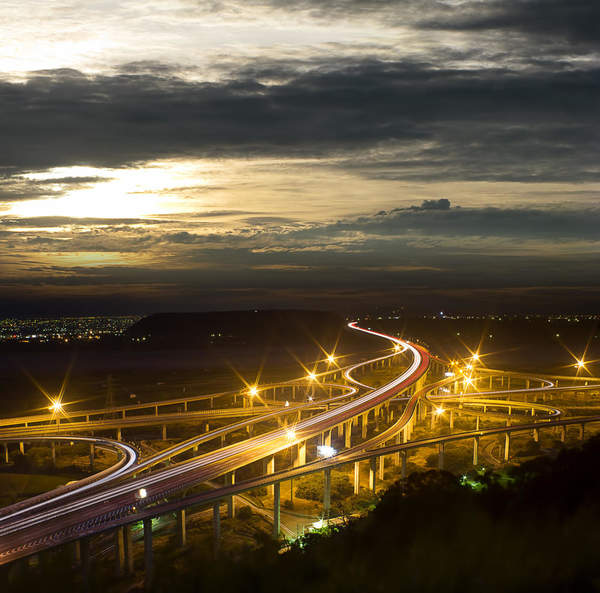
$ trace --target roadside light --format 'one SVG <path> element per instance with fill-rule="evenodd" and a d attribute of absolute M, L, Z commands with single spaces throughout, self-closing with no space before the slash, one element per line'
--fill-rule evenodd
<path fill-rule="evenodd" d="M 309 380 L 314 381 L 312 380 L 316 380 L 317 377 L 315 373 L 313 372 L 309 372 L 307 376 Z"/>
<path fill-rule="evenodd" d="M 472 385 L 473 383 L 473 379 L 471 377 L 467 377 L 465 380 L 468 385 Z"/>
<path fill-rule="evenodd" d="M 331 364 L 335 362 L 335 358 L 333 354 L 329 354 L 327 357 L 328 362 Z"/>
<path fill-rule="evenodd" d="M 248 392 L 250 396 L 256 396 L 258 393 L 258 388 L 254 385 L 250 387 Z"/>
<path fill-rule="evenodd" d="M 313 397 L 311 396 L 309 396 L 308 399 L 308 401 L 312 402 L 313 401 Z"/>
<path fill-rule="evenodd" d="M 473 365 L 469 363 L 470 364 L 466 364 L 465 367 L 469 370 L 473 369 Z"/>
<path fill-rule="evenodd" d="M 394 343 L 394 348 L 395 352 L 399 352 L 400 350 L 400 345 L 396 343 L 395 345 Z"/>
<path fill-rule="evenodd" d="M 53 400 L 52 404 L 48 407 L 49 410 L 56 413 L 62 411 L 62 403 L 57 399 L 58 400 Z"/>
<path fill-rule="evenodd" d="M 317 453 L 318 457 L 325 458 L 329 458 L 334 456 L 337 452 L 333 447 L 326 445 L 321 445 L 317 446 Z"/>
<path fill-rule="evenodd" d="M 290 429 L 286 431 L 286 436 L 289 441 L 293 440 L 296 438 L 296 434 L 295 431 Z"/>
<path fill-rule="evenodd" d="M 472 358 L 473 360 L 478 361 L 479 359 L 479 355 L 478 353 L 474 353 L 472 356 Z"/>
<path fill-rule="evenodd" d="M 147 497 L 147 490 L 144 488 L 140 488 L 138 491 L 138 496 L 141 500 L 142 499 Z"/>
<path fill-rule="evenodd" d="M 452 377 L 456 374 L 455 373 L 448 371 L 446 372 L 445 373 L 445 377 Z"/>
<path fill-rule="evenodd" d="M 436 409 L 435 407 L 434 413 L 439 416 L 439 415 L 443 414 L 445 410 L 444 409 L 443 407 L 437 407 Z"/>
<path fill-rule="evenodd" d="M 324 523 L 323 519 L 319 519 L 319 520 L 313 523 L 312 526 L 315 529 L 322 529 L 324 525 Z"/>
<path fill-rule="evenodd" d="M 577 361 L 576 366 L 579 368 L 583 368 L 585 367 L 585 363 L 583 359 L 581 359 Z"/>
<path fill-rule="evenodd" d="M 289 407 L 289 405 L 290 405 L 288 400 L 286 400 L 284 405 L 285 407 Z"/>

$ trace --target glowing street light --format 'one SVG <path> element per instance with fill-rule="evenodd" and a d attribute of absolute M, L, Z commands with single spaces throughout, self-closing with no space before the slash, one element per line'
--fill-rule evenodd
<path fill-rule="evenodd" d="M 334 456 L 338 452 L 334 448 L 328 445 L 321 445 L 317 446 L 317 453 L 318 457 L 325 458 L 329 458 Z"/>
<path fill-rule="evenodd" d="M 52 404 L 47 408 L 54 413 L 58 413 L 62 411 L 63 407 L 63 406 L 60 400 L 57 399 L 52 401 Z"/>
<path fill-rule="evenodd" d="M 479 355 L 477 352 L 473 354 L 472 357 L 473 360 L 478 361 L 479 359 Z"/>
<path fill-rule="evenodd" d="M 395 352 L 399 352 L 401 348 L 400 349 L 400 345 L 396 343 L 395 345 L 394 343 L 394 348 Z"/>
<path fill-rule="evenodd" d="M 250 387 L 248 391 L 250 396 L 254 396 L 258 395 L 258 389 L 256 385 L 254 385 Z"/>
<path fill-rule="evenodd" d="M 584 368 L 585 368 L 585 362 L 583 359 L 579 359 L 576 364 L 577 368 L 581 369 Z"/>
<path fill-rule="evenodd" d="M 437 407 L 436 409 L 435 407 L 434 413 L 439 416 L 442 415 L 445 411 L 446 410 L 442 407 Z"/>
<path fill-rule="evenodd" d="M 291 441 L 296 439 L 296 433 L 295 431 L 290 429 L 286 431 L 286 435 L 287 439 Z"/>
<path fill-rule="evenodd" d="M 307 376 L 309 380 L 313 381 L 316 380 L 317 377 L 315 373 L 313 372 L 309 372 Z"/>
<path fill-rule="evenodd" d="M 147 490 L 144 488 L 140 488 L 138 491 L 138 497 L 141 499 L 143 499 L 147 497 Z"/>
<path fill-rule="evenodd" d="M 333 354 L 329 354 L 328 356 L 327 354 L 327 359 L 328 363 L 333 364 L 335 361 L 335 356 Z"/>

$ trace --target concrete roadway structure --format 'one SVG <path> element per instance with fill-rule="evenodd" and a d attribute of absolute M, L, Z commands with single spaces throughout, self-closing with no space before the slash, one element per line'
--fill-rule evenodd
<path fill-rule="evenodd" d="M 144 504 L 159 500 L 175 492 L 228 473 L 261 458 L 273 459 L 274 454 L 329 430 L 359 414 L 385 402 L 424 375 L 429 365 L 430 356 L 423 348 L 391 338 L 412 352 L 413 362 L 405 372 L 383 388 L 373 391 L 335 408 L 297 422 L 292 428 L 280 428 L 260 436 L 253 437 L 179 464 L 128 481 L 56 506 L 28 516 L 6 515 L 0 518 L 0 564 L 10 560 L 10 556 L 26 554 L 61 542 L 65 536 L 104 523 L 118 517 L 132 515 L 136 506 L 140 505 L 138 493 L 143 487 L 147 493 Z"/>
<path fill-rule="evenodd" d="M 405 372 L 386 385 L 332 409 L 257 437 L 253 437 L 167 468 L 137 477 L 33 514 L 0 517 L 0 565 L 51 546 L 144 520 L 146 560 L 149 565 L 148 580 L 151 580 L 152 533 L 148 522 L 149 518 L 176 511 L 185 526 L 185 508 L 192 505 L 215 503 L 214 523 L 217 543 L 219 528 L 219 501 L 262 485 L 272 485 L 275 500 L 274 519 L 274 533 L 279 534 L 279 497 L 281 481 L 318 471 L 325 471 L 325 487 L 324 510 L 328 511 L 331 468 L 351 462 L 355 463 L 355 477 L 360 461 L 370 461 L 370 487 L 375 488 L 376 472 L 375 461 L 388 455 L 401 458 L 404 472 L 407 450 L 438 444 L 442 468 L 445 443 L 472 438 L 474 442 L 474 463 L 480 437 L 505 433 L 507 458 L 510 444 L 510 435 L 519 431 L 530 431 L 539 438 L 539 429 L 551 426 L 565 427 L 571 424 L 579 424 L 582 437 L 584 423 L 600 421 L 600 416 L 554 420 L 559 411 L 551 406 L 490 398 L 488 394 L 467 394 L 449 395 L 434 397 L 447 403 L 451 398 L 464 407 L 475 405 L 533 410 L 544 423 L 530 422 L 524 424 L 438 436 L 411 442 L 410 438 L 416 418 L 423 414 L 423 407 L 437 405 L 423 397 L 458 381 L 458 377 L 451 377 L 424 388 L 423 381 L 432 357 L 423 347 L 352 325 L 353 329 L 378 335 L 402 346 L 412 354 L 413 362 Z M 234 484 L 209 492 L 170 502 L 162 502 L 171 494 L 191 485 L 225 475 L 231 476 L 236 469 L 261 458 L 267 461 L 264 474 L 240 484 Z M 371 413 L 378 420 L 382 412 L 390 416 L 390 400 L 397 394 L 407 390 L 412 391 L 398 420 L 382 433 L 366 440 L 355 446 L 351 446 L 352 426 L 360 420 L 364 428 Z M 332 458 L 306 463 L 306 440 L 316 437 L 328 439 L 332 429 L 344 430 L 346 450 Z M 297 467 L 274 473 L 274 453 L 297 446 Z M 552 389 L 546 385 L 539 388 L 513 390 L 519 393 Z M 136 495 L 140 488 L 146 489 L 147 497 L 140 501 Z M 505 398 L 507 391 L 498 392 Z M 120 552 L 117 538 L 117 557 Z M 501 376 L 511 376 L 504 371 Z"/>

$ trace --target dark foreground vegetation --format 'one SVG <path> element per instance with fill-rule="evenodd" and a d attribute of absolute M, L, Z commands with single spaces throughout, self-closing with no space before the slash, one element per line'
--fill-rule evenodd
<path fill-rule="evenodd" d="M 225 548 L 218 562 L 212 559 L 209 540 L 183 551 L 157 552 L 155 592 L 307 592 L 315 593 L 337 591 L 348 593 L 403 591 L 433 592 L 508 591 L 585 593 L 600 590 L 600 438 L 595 437 L 578 449 L 564 450 L 554 459 L 541 457 L 501 473 L 479 471 L 462 477 L 439 471 L 413 473 L 405 483 L 398 482 L 381 497 L 380 503 L 364 518 L 350 521 L 347 525 L 311 534 L 293 543 L 288 551 L 279 554 L 277 543 L 257 532 L 255 548 Z M 54 562 L 41 562 L 42 568 L 24 575 L 19 591 L 73 591 L 76 585 L 70 567 L 55 557 Z M 97 572 L 94 591 L 140 590 L 136 585 L 123 587 Z M 252 521 L 252 512 L 245 516 L 235 521 Z"/>

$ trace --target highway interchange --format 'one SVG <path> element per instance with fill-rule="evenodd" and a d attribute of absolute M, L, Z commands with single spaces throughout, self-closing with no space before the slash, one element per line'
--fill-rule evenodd
<path fill-rule="evenodd" d="M 97 533 L 123 528 L 143 519 L 146 530 L 150 518 L 198 505 L 217 504 L 261 486 L 271 486 L 274 498 L 274 536 L 280 534 L 279 491 L 281 482 L 315 472 L 325 472 L 324 515 L 329 514 L 330 502 L 327 487 L 331 469 L 354 462 L 356 492 L 361 461 L 370 463 L 369 487 L 373 489 L 386 456 L 401 464 L 404 477 L 408 452 L 427 446 L 438 446 L 440 469 L 444 466 L 445 447 L 455 441 L 473 440 L 474 464 L 479 454 L 479 440 L 488 436 L 505 435 L 504 461 L 508 461 L 511 434 L 528 433 L 538 440 L 540 429 L 562 430 L 563 439 L 569 426 L 576 425 L 583 439 L 584 425 L 600 421 L 600 416 L 565 417 L 562 410 L 548 403 L 535 401 L 538 395 L 545 397 L 574 390 L 571 376 L 568 385 L 557 386 L 555 379 L 482 369 L 460 376 L 449 363 L 434 356 L 422 345 L 351 324 L 350 329 L 375 335 L 391 343 L 391 352 L 342 368 L 335 367 L 324 372 L 284 384 L 261 387 L 261 395 L 271 389 L 274 397 L 263 405 L 250 405 L 248 393 L 239 394 L 247 400 L 243 407 L 190 410 L 193 401 L 230 398 L 233 394 L 219 394 L 114 408 L 109 419 L 103 410 L 77 412 L 72 422 L 52 425 L 48 415 L 0 420 L 0 442 L 4 444 L 40 440 L 75 440 L 115 450 L 120 458 L 111 468 L 70 485 L 0 510 L 0 565 Z M 126 441 L 81 435 L 95 430 L 116 429 L 119 437 L 123 428 L 154 424 L 165 427 L 168 422 L 200 422 L 217 418 L 238 418 L 234 422 L 209 430 L 143 459 Z M 354 377 L 362 368 L 396 364 L 399 374 L 378 389 L 371 388 Z M 428 418 L 432 428 L 444 415 L 450 417 L 450 433 L 417 440 L 412 437 L 415 426 Z M 343 437 L 343 447 L 330 456 L 307 460 L 307 441 L 331 445 L 332 431 Z M 235 471 L 263 459 L 263 470 L 252 478 L 233 484 Z M 453 414 L 476 418 L 476 430 L 453 431 Z M 277 400 L 275 393 L 314 393 L 315 382 L 321 386 L 319 397 L 303 397 L 301 402 Z M 188 488 L 226 476 L 226 485 L 205 492 L 185 494 Z M 275 454 L 291 449 L 294 460 L 292 466 L 275 469 Z M 500 425 L 479 430 L 479 419 L 484 416 L 498 420 Z M 226 436 L 245 429 L 245 439 L 226 445 Z M 386 427 L 367 437 L 367 424 L 381 421 Z M 254 428 L 276 420 L 277 427 L 253 436 Z M 599 387 L 593 378 L 576 389 L 593 390 Z M 154 406 L 154 414 L 132 415 L 136 410 Z M 525 382 L 525 387 L 508 389 L 511 375 L 514 382 Z M 213 444 L 212 451 L 199 453 L 199 445 Z M 148 540 L 151 545 L 151 533 L 146 539 L 146 557 L 148 562 Z M 487 390 L 479 385 L 489 381 Z M 159 406 L 168 411 L 159 415 Z"/>

